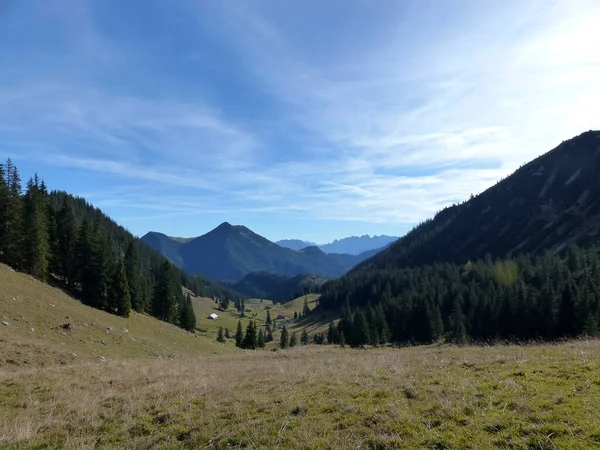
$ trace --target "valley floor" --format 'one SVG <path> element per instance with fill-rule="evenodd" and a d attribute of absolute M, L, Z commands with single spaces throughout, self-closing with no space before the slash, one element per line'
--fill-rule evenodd
<path fill-rule="evenodd" d="M 0 448 L 10 448 L 286 448 L 294 449 L 311 448 L 430 448 L 591 449 L 600 447 L 600 341 L 592 340 L 550 345 L 474 347 L 435 346 L 400 349 L 351 350 L 324 346 L 301 347 L 277 352 L 261 351 L 197 358 L 155 359 L 142 358 L 76 363 L 41 367 L 0 365 Z"/>

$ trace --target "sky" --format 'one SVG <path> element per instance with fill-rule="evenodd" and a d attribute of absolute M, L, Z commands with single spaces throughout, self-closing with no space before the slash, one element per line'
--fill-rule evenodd
<path fill-rule="evenodd" d="M 0 0 L 0 159 L 12 158 L 24 179 L 38 173 L 50 187 L 84 197 L 140 237 L 150 230 L 184 238 L 204 234 L 224 221 L 244 225 L 272 240 L 296 238 L 322 243 L 350 235 L 401 235 L 443 208 L 484 190 L 523 164 L 586 130 L 600 128 L 600 3 L 596 0 L 509 0 L 505 1 L 469 0 L 285 0 L 129 0 Z"/>

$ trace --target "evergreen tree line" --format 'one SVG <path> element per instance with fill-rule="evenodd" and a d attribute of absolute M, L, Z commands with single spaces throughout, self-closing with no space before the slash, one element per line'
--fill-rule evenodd
<path fill-rule="evenodd" d="M 62 192 L 48 192 L 44 181 L 35 176 L 28 181 L 23 190 L 17 167 L 9 160 L 4 164 L 0 164 L 0 261 L 43 281 L 57 283 L 70 291 L 88 305 L 126 317 L 134 310 L 148 313 L 160 319 L 179 325 L 188 330 L 195 330 L 195 318 L 189 294 L 184 297 L 181 285 L 200 295 L 232 294 L 230 291 L 200 277 L 190 276 L 170 264 L 167 260 L 84 200 Z"/>
<path fill-rule="evenodd" d="M 583 249 L 573 245 L 561 256 L 550 252 L 535 258 L 524 254 L 516 258 L 493 261 L 489 255 L 484 259 L 461 266 L 448 263 L 441 263 L 422 267 L 365 271 L 330 282 L 324 286 L 319 305 L 324 309 L 341 311 L 341 319 L 336 327 L 331 322 L 327 335 L 327 342 L 352 346 L 394 344 L 430 343 L 443 339 L 454 342 L 507 340 L 511 341 L 552 340 L 582 336 L 597 336 L 600 319 L 600 261 L 598 248 Z"/>

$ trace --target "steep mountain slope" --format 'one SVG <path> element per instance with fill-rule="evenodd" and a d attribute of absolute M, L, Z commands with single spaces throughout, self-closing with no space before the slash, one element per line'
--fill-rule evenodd
<path fill-rule="evenodd" d="M 253 272 L 246 275 L 242 280 L 230 286 L 236 291 L 255 298 L 264 298 L 279 302 L 287 302 L 306 293 L 317 292 L 327 279 L 314 275 L 302 274 L 294 276 L 286 275 L 279 275 L 266 272 Z"/>
<path fill-rule="evenodd" d="M 169 258 L 173 261 L 180 261 L 180 266 L 189 273 L 197 273 L 214 279 L 235 282 L 252 272 L 265 272 L 292 276 L 309 273 L 328 278 L 341 276 L 369 255 L 354 255 L 326 254 L 317 247 L 313 246 L 297 251 L 282 247 L 253 232 L 244 226 L 234 226 L 225 222 L 210 232 L 187 242 L 164 242 L 164 237 L 157 239 L 157 233 L 149 233 L 141 239 L 159 252 L 170 251 Z M 172 254 L 177 248 L 179 253 Z"/>
<path fill-rule="evenodd" d="M 379 236 L 374 236 L 364 235 L 359 237 L 355 236 L 349 237 L 343 239 L 335 240 L 331 243 L 318 246 L 322 250 L 326 253 L 352 254 L 357 255 L 367 251 L 378 250 L 390 244 L 398 239 L 397 237 L 383 235 Z"/>
<path fill-rule="evenodd" d="M 313 242 L 294 239 L 284 239 L 286 240 L 281 240 L 274 242 L 282 247 L 287 248 L 294 250 L 300 250 L 309 246 L 313 246 L 317 245 Z"/>
<path fill-rule="evenodd" d="M 538 254 L 546 250 L 559 251 L 572 243 L 585 244 L 598 238 L 600 230 L 600 131 L 589 131 L 565 142 L 549 152 L 520 168 L 513 174 L 467 202 L 444 209 L 433 218 L 423 223 L 381 253 L 359 265 L 354 271 L 363 271 L 368 269 L 413 266 L 443 261 L 460 263 L 483 257 L 489 252 L 494 258 L 521 253 Z"/>
<path fill-rule="evenodd" d="M 150 232 L 145 235 L 143 240 L 152 248 L 160 253 L 175 265 L 182 267 L 183 263 L 180 253 L 179 254 L 183 242 L 177 240 L 162 233 L 156 232 Z"/>

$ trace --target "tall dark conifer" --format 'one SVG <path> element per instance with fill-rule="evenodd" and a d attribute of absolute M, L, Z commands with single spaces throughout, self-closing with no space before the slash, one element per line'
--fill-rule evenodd
<path fill-rule="evenodd" d="M 156 279 L 152 301 L 152 311 L 154 316 L 164 321 L 174 323 L 177 318 L 177 308 L 174 276 L 171 265 L 168 261 L 164 261 L 160 266 Z"/>
<path fill-rule="evenodd" d="M 0 247 L 2 254 L 2 260 L 6 263 L 16 268 L 22 268 L 21 240 L 22 234 L 22 211 L 21 180 L 17 169 L 9 158 L 4 166 L 5 192 L 4 209 L 2 215 L 2 229 Z"/>
<path fill-rule="evenodd" d="M 237 347 L 242 348 L 244 339 L 244 335 L 241 320 L 239 320 L 237 326 L 235 338 L 236 344 Z"/>
<path fill-rule="evenodd" d="M 73 211 L 70 201 L 65 200 L 61 208 L 56 215 L 56 244 L 53 257 L 56 274 L 61 277 L 66 284 L 73 285 L 77 280 L 77 265 L 82 261 L 77 261 L 77 252 L 78 248 L 77 233 L 77 228 Z"/>
<path fill-rule="evenodd" d="M 182 328 L 188 331 L 194 331 L 196 327 L 196 317 L 193 308 L 192 300 L 190 295 L 188 292 L 181 305 L 180 310 L 180 317 L 179 321 Z"/>
<path fill-rule="evenodd" d="M 20 250 L 23 262 L 22 266 L 25 271 L 39 279 L 45 280 L 47 276 L 49 253 L 48 224 L 47 217 L 47 199 L 41 186 L 39 178 L 35 174 L 35 178 L 29 180 L 27 186 L 23 201 L 22 226 L 21 224 L 22 236 Z"/>
<path fill-rule="evenodd" d="M 129 317 L 131 310 L 131 302 L 129 288 L 125 271 L 125 267 L 123 262 L 120 258 L 115 265 L 112 274 L 108 297 L 108 302 L 110 310 L 114 313 L 123 317 Z"/>
<path fill-rule="evenodd" d="M 132 308 L 138 312 L 144 312 L 148 307 L 143 295 L 141 281 L 141 267 L 137 250 L 134 242 L 132 240 L 128 246 L 125 255 L 125 268 L 130 291 Z"/>

